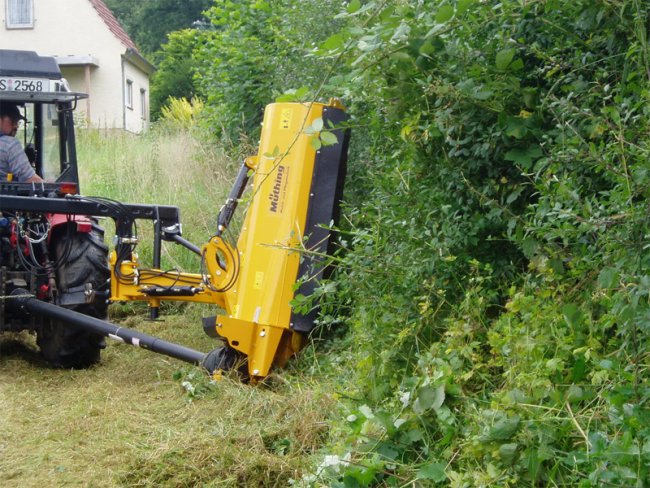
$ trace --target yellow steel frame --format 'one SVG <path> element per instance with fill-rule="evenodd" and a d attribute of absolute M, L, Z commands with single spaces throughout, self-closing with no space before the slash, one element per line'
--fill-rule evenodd
<path fill-rule="evenodd" d="M 293 298 L 300 261 L 316 154 L 312 139 L 319 134 L 304 130 L 323 115 L 323 109 L 329 106 L 342 107 L 336 102 L 325 104 L 278 103 L 269 105 L 265 112 L 258 155 L 245 162 L 254 171 L 251 195 L 236 248 L 231 246 L 220 237 L 214 236 L 202 247 L 204 274 L 162 272 L 143 268 L 134 254 L 129 261 L 118 262 L 114 251 L 109 259 L 112 268 L 111 301 L 147 301 L 152 306 L 158 306 L 161 300 L 177 300 L 215 304 L 226 312 L 216 317 L 214 326 L 217 333 L 228 341 L 229 346 L 248 356 L 248 370 L 252 378 L 266 376 L 272 364 L 282 365 L 305 344 L 303 335 L 292 330 L 290 302 Z M 149 296 L 145 290 L 148 285 L 163 289 L 180 284 L 197 288 L 194 296 Z"/>

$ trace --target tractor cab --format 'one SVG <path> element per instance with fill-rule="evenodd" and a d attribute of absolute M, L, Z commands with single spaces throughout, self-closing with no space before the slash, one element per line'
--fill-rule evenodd
<path fill-rule="evenodd" d="M 87 98 L 86 94 L 71 91 L 67 82 L 62 76 L 59 68 L 54 58 L 40 56 L 32 51 L 0 50 L 0 102 L 16 103 L 26 120 L 22 121 L 16 136 L 21 142 L 30 161 L 38 175 L 48 181 L 79 183 L 76 154 L 73 112 L 79 100 Z"/>

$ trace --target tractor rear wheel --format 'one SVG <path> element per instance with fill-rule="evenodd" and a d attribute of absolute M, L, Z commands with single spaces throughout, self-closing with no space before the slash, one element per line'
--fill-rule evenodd
<path fill-rule="evenodd" d="M 93 223 L 91 232 L 62 232 L 53 237 L 53 256 L 58 265 L 56 273 L 58 291 L 62 294 L 68 293 L 74 289 L 79 290 L 86 286 L 94 292 L 102 292 L 93 296 L 89 302 L 77 303 L 65 307 L 77 312 L 101 319 L 106 319 L 108 308 L 105 293 L 110 275 L 107 258 L 108 248 L 103 241 L 104 230 Z M 46 320 L 37 334 L 37 342 L 45 359 L 56 367 L 81 369 L 88 367 L 99 362 L 101 349 L 105 347 L 104 337 L 61 321 Z"/>

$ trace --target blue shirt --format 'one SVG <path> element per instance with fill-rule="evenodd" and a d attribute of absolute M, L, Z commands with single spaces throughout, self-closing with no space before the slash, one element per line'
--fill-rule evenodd
<path fill-rule="evenodd" d="M 13 173 L 13 181 L 23 182 L 34 176 L 35 172 L 28 160 L 26 155 L 19 141 L 13 137 L 5 135 L 0 135 L 0 181 L 6 181 L 8 173 Z"/>

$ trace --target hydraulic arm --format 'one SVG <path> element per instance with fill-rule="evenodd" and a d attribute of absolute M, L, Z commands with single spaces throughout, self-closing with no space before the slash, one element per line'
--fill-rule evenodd
<path fill-rule="evenodd" d="M 28 330 L 36 334 L 38 346 L 47 362 L 60 367 L 86 367 L 98 363 L 104 335 L 187 361 L 203 364 L 208 370 L 227 369 L 244 357 L 251 380 L 266 376 L 273 364 L 281 365 L 304 345 L 306 335 L 314 328 L 314 312 L 301 316 L 290 305 L 296 294 L 310 295 L 324 271 L 325 258 L 331 251 L 331 230 L 336 222 L 344 178 L 349 137 L 345 111 L 339 103 L 275 103 L 265 109 L 258 153 L 244 160 L 231 191 L 216 220 L 214 230 L 205 243 L 197 246 L 182 237 L 179 209 L 175 206 L 128 204 L 101 197 L 85 197 L 80 194 L 73 110 L 88 95 L 71 91 L 54 58 L 32 52 L 0 49 L 0 96 L 5 112 L 25 118 L 21 133 L 35 171 L 45 182 L 25 183 L 9 177 L 0 184 L 0 332 Z M 106 322 L 110 301 L 141 301 L 149 303 L 151 319 L 157 317 L 162 300 L 189 301 L 215 305 L 215 312 L 203 320 L 203 328 L 209 335 L 223 339 L 225 346 L 206 354 L 166 342 Z M 162 246 L 164 241 L 180 245 L 200 258 L 200 268 L 192 272 L 162 270 Z M 142 263 L 136 251 L 138 219 L 153 222 L 152 263 Z M 104 240 L 104 231 L 97 217 L 113 218 L 115 225 L 114 247 L 111 253 Z M 244 209 L 236 230 L 231 223 L 238 207 Z"/>
<path fill-rule="evenodd" d="M 163 239 L 177 241 L 201 255 L 202 270 L 198 273 L 165 272 L 156 268 L 144 268 L 128 244 L 128 237 L 122 236 L 117 249 L 111 253 L 111 301 L 145 301 L 157 308 L 161 300 L 180 300 L 215 304 L 224 312 L 204 320 L 204 328 L 209 335 L 225 339 L 229 347 L 248 357 L 248 374 L 253 378 L 266 376 L 273 364 L 281 365 L 304 345 L 305 336 L 313 327 L 313 317 L 295 314 L 289 305 L 295 293 L 309 294 L 322 274 L 321 258 L 329 251 L 331 222 L 336 221 L 345 171 L 349 131 L 341 127 L 347 116 L 336 102 L 328 104 L 277 103 L 266 107 L 258 155 L 246 160 L 240 170 L 228 199 L 219 214 L 214 235 L 200 249 L 183 241 L 175 226 L 162 229 Z M 236 240 L 230 236 L 229 225 L 239 203 L 247 207 L 240 234 Z M 336 136 L 336 144 L 322 145 L 317 131 L 305 131 L 306 127 L 321 126 L 316 119 L 321 119 L 323 128 Z M 308 277 L 297 292 L 300 277 Z M 242 200 L 246 188 L 252 179 L 251 189 Z"/>

